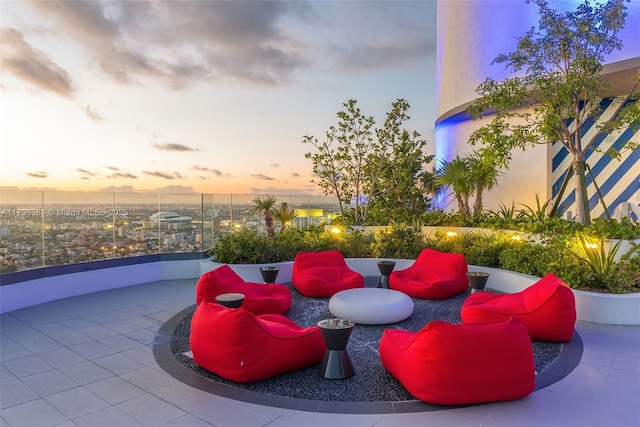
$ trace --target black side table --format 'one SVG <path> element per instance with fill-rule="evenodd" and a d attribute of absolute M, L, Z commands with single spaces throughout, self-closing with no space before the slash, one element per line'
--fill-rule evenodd
<path fill-rule="evenodd" d="M 356 322 L 346 319 L 334 318 L 319 321 L 317 324 L 321 331 L 327 348 L 319 368 L 319 373 L 321 377 L 328 379 L 345 379 L 354 375 L 355 371 L 352 364 L 346 349 L 347 344 L 353 328 Z"/>
<path fill-rule="evenodd" d="M 382 288 L 389 289 L 389 276 L 393 270 L 395 265 L 395 261 L 377 261 L 377 265 L 381 274 L 381 276 L 377 287 Z"/>
<path fill-rule="evenodd" d="M 228 308 L 240 308 L 245 298 L 245 295 L 241 293 L 223 293 L 215 297 L 217 303 L 224 306 Z"/>
<path fill-rule="evenodd" d="M 262 277 L 265 284 L 274 284 L 279 271 L 279 267 L 260 267 L 259 269 Z"/>
<path fill-rule="evenodd" d="M 469 286 L 471 290 L 471 293 L 484 292 L 485 287 L 490 274 L 486 272 L 475 271 L 471 271 L 466 274 L 469 280 Z"/>

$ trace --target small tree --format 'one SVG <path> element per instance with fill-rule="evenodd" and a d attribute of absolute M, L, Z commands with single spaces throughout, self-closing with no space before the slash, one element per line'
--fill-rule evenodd
<path fill-rule="evenodd" d="M 491 190 L 497 183 L 498 178 L 501 174 L 499 167 L 501 161 L 496 154 L 489 150 L 484 149 L 472 152 L 468 157 L 470 177 L 471 182 L 475 195 L 475 199 L 473 207 L 473 214 L 477 215 L 481 213 L 483 209 L 483 195 L 486 190 Z"/>
<path fill-rule="evenodd" d="M 311 180 L 322 188 L 324 194 L 336 196 L 342 216 L 345 218 L 345 207 L 353 198 L 355 202 L 354 214 L 356 223 L 362 222 L 366 212 L 362 212 L 361 205 L 365 191 L 365 169 L 366 155 L 372 151 L 372 143 L 374 135 L 374 127 L 375 122 L 372 116 L 365 117 L 357 106 L 357 101 L 352 99 L 343 104 L 346 109 L 337 113 L 339 120 L 337 127 L 331 126 L 325 134 L 325 141 L 320 144 L 314 136 L 305 135 L 302 142 L 311 144 L 317 149 L 318 153 L 306 153 L 304 158 L 311 158 L 313 162 L 313 172 L 319 177 L 318 181 Z"/>
<path fill-rule="evenodd" d="M 488 112 L 495 112 L 493 120 L 473 133 L 470 139 L 472 143 L 482 142 L 508 158 L 510 151 L 517 147 L 524 149 L 530 145 L 560 142 L 572 157 L 572 169 L 574 173 L 578 220 L 584 224 L 590 223 L 590 211 L 585 178 L 585 155 L 601 137 L 640 122 L 640 106 L 638 102 L 638 78 L 630 82 L 627 95 L 616 100 L 617 109 L 611 118 L 598 125 L 596 134 L 585 140 L 580 126 L 588 119 L 599 120 L 602 114 L 599 101 L 607 95 L 609 85 L 601 74 L 604 57 L 623 46 L 617 35 L 624 26 L 626 14 L 624 0 L 610 0 L 592 5 L 590 0 L 585 0 L 574 12 L 560 13 L 550 8 L 546 0 L 526 0 L 538 6 L 540 18 L 537 28 L 531 28 L 519 41 L 515 52 L 499 55 L 493 62 L 501 64 L 518 76 L 497 82 L 489 78 L 477 88 L 481 96 L 467 109 L 475 119 L 481 118 Z M 637 142 L 627 141 L 623 148 L 637 149 Z M 612 155 L 619 156 L 621 152 L 611 151 Z"/>
<path fill-rule="evenodd" d="M 410 106 L 405 100 L 399 99 L 394 102 L 382 128 L 374 128 L 375 122 L 372 116 L 367 117 L 362 114 L 354 99 L 343 104 L 345 110 L 338 113 L 339 122 L 337 127 L 331 126 L 325 134 L 325 142 L 320 142 L 312 136 L 305 135 L 302 142 L 312 144 L 318 151 L 314 153 L 306 153 L 305 157 L 313 161 L 313 171 L 319 179 L 311 181 L 321 186 L 324 194 L 335 196 L 339 202 L 339 207 L 343 218 L 348 218 L 347 206 L 353 201 L 353 218 L 356 223 L 361 224 L 367 221 L 370 207 L 378 203 L 392 204 L 396 207 L 409 205 L 418 206 L 421 211 L 425 210 L 424 193 L 420 188 L 424 173 L 423 165 L 431 160 L 431 156 L 427 156 L 421 151 L 426 144 L 417 132 L 410 132 L 402 129 L 402 124 L 409 119 L 407 112 Z"/>
<path fill-rule="evenodd" d="M 392 104 L 392 109 L 388 114 L 383 128 L 375 130 L 377 139 L 374 145 L 374 150 L 369 156 L 367 164 L 368 175 L 372 177 L 371 200 L 370 206 L 377 211 L 380 216 L 397 221 L 409 221 L 423 214 L 431 201 L 427 198 L 428 190 L 425 185 L 433 174 L 425 169 L 425 165 L 431 162 L 434 156 L 423 153 L 426 142 L 417 131 L 410 132 L 402 128 L 402 124 L 409 119 L 407 112 L 410 106 L 404 99 L 399 99 Z"/>
<path fill-rule="evenodd" d="M 273 215 L 275 219 L 279 221 L 281 225 L 281 234 L 284 234 L 289 225 L 297 216 L 295 210 L 289 208 L 287 202 L 282 202 L 279 208 L 273 211 Z"/>
<path fill-rule="evenodd" d="M 466 216 L 470 215 L 469 199 L 473 191 L 473 185 L 471 179 L 471 168 L 468 158 L 456 156 L 454 159 L 444 162 L 438 166 L 435 182 L 439 188 L 449 188 L 452 192 L 456 200 L 460 214 Z"/>
<path fill-rule="evenodd" d="M 274 217 L 273 213 L 274 207 L 277 201 L 277 198 L 268 194 L 261 194 L 253 200 L 254 206 L 249 211 L 250 214 L 258 213 L 264 215 L 264 219 L 268 238 L 275 238 L 275 230 Z"/>
<path fill-rule="evenodd" d="M 488 149 L 480 149 L 472 152 L 464 157 L 457 156 L 450 161 L 441 163 L 437 169 L 434 182 L 437 191 L 446 188 L 450 189 L 458 204 L 460 214 L 467 216 L 472 214 L 477 215 L 481 213 L 483 208 L 483 196 L 485 191 L 490 189 L 497 184 L 497 180 L 501 173 L 499 169 L 500 165 L 504 165 L 504 159 L 499 155 Z M 475 194 L 475 198 L 472 209 L 470 200 Z"/>

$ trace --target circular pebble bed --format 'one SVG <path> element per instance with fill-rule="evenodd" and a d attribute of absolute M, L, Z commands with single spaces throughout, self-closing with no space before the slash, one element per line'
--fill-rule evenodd
<path fill-rule="evenodd" d="M 191 319 L 195 306 L 183 311 L 180 319 L 174 319 L 173 331 L 165 331 L 170 337 L 170 352 L 180 365 L 199 376 L 224 387 L 215 387 L 218 393 L 227 387 L 233 396 L 242 395 L 238 391 L 247 390 L 251 396 L 260 395 L 328 402 L 403 402 L 415 400 L 394 377 L 383 368 L 379 355 L 379 342 L 384 329 L 391 328 L 418 331 L 432 320 L 442 320 L 452 323 L 460 323 L 460 309 L 469 291 L 441 302 L 413 298 L 415 306 L 413 314 L 406 320 L 391 325 L 355 325 L 347 349 L 356 372 L 353 377 L 343 380 L 327 380 L 318 375 L 318 365 L 294 371 L 254 383 L 242 384 L 227 380 L 197 366 L 190 356 L 189 339 Z M 318 321 L 333 317 L 328 309 L 329 298 L 305 298 L 291 286 L 292 304 L 287 316 L 302 326 L 314 326 Z M 541 374 L 557 361 L 567 343 L 557 343 L 533 341 L 533 345 L 536 373 Z M 554 382 L 566 375 L 577 365 L 582 353 L 582 344 L 577 332 L 572 340 L 576 351 L 572 351 L 571 362 L 559 364 L 566 365 L 556 378 L 546 380 L 544 386 Z M 366 278 L 366 287 L 373 287 L 377 285 L 378 278 Z M 175 375 L 175 367 L 170 370 Z"/>

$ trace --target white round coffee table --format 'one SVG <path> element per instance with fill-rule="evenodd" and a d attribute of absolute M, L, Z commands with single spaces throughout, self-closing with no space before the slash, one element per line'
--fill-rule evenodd
<path fill-rule="evenodd" d="M 401 292 L 389 289 L 379 288 L 357 288 L 341 291 L 332 296 L 329 302 L 329 311 L 336 317 L 352 320 L 358 324 L 375 325 L 395 323 L 410 317 L 414 309 L 414 304 L 411 298 L 405 294 Z"/>

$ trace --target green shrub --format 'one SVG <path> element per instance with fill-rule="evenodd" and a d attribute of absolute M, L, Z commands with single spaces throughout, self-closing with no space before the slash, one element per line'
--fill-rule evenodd
<path fill-rule="evenodd" d="M 620 293 L 636 293 L 640 292 L 640 256 L 626 259 L 618 263 L 617 267 L 610 278 L 615 292 Z"/>
<path fill-rule="evenodd" d="M 304 229 L 289 229 L 286 233 L 276 235 L 274 239 L 246 230 L 228 235 L 220 239 L 208 253 L 213 255 L 216 262 L 235 264 L 260 264 L 293 260 L 298 252 L 317 251 L 336 249 L 341 251 L 346 258 L 364 258 L 369 257 L 415 259 L 423 248 L 427 247 L 445 252 L 462 253 L 470 265 L 495 267 L 540 277 L 552 272 L 573 288 L 617 293 L 640 292 L 640 256 L 625 258 L 614 264 L 611 255 L 606 253 L 600 255 L 607 264 L 594 269 L 594 260 L 589 260 L 579 239 L 574 238 L 575 234 L 543 234 L 540 241 L 513 241 L 509 233 L 501 232 L 491 233 L 476 231 L 462 233 L 453 237 L 438 233 L 432 238 L 425 239 L 418 224 L 393 224 L 387 229 L 373 234 L 360 231 L 344 231 L 338 234 L 325 231 L 323 227 L 312 227 Z"/>
<path fill-rule="evenodd" d="M 610 239 L 625 239 L 627 240 L 640 239 L 640 227 L 636 226 L 629 218 L 625 217 L 620 220 L 599 218 L 594 219 L 585 229 L 585 232 L 591 235 L 604 236 Z"/>
<path fill-rule="evenodd" d="M 500 268 L 540 277 L 544 276 L 550 272 L 559 277 L 571 287 L 576 287 L 582 284 L 591 283 L 589 268 L 583 263 L 570 253 L 566 239 L 562 236 L 549 239 L 541 243 L 526 241 L 510 241 L 499 256 Z"/>
<path fill-rule="evenodd" d="M 374 236 L 370 233 L 359 231 L 353 231 L 345 234 L 343 239 L 338 240 L 336 248 L 347 258 L 365 258 L 372 257 L 374 248 L 375 240 Z"/>
<path fill-rule="evenodd" d="M 212 249 L 213 257 L 216 262 L 237 264 L 252 263 L 256 264 L 268 262 L 280 261 L 276 255 L 275 246 L 271 240 L 265 235 L 258 234 L 254 232 L 246 230 L 242 230 L 235 233 L 224 236 L 216 243 Z"/>
<path fill-rule="evenodd" d="M 298 252 L 319 251 L 336 249 L 341 251 L 346 258 L 372 257 L 374 238 L 370 234 L 357 231 L 337 234 L 326 232 L 320 227 L 311 227 L 304 229 L 291 229 L 283 234 L 278 234 L 272 239 L 264 235 L 245 230 L 230 234 L 221 238 L 208 253 L 212 255 L 216 262 L 232 264 L 259 264 L 294 260 L 295 256 Z"/>
<path fill-rule="evenodd" d="M 456 236 L 448 236 L 438 231 L 434 237 L 426 240 L 425 246 L 437 250 L 444 252 L 450 252 L 463 254 L 468 264 L 472 265 L 492 267 L 498 267 L 500 263 L 499 258 L 500 254 L 506 247 L 511 238 L 507 233 L 497 232 L 472 231 L 459 234 Z"/>
<path fill-rule="evenodd" d="M 425 246 L 424 239 L 421 230 L 421 226 L 415 225 L 393 223 L 387 230 L 376 233 L 373 251 L 373 256 L 383 258 L 410 259 L 415 259 Z"/>

